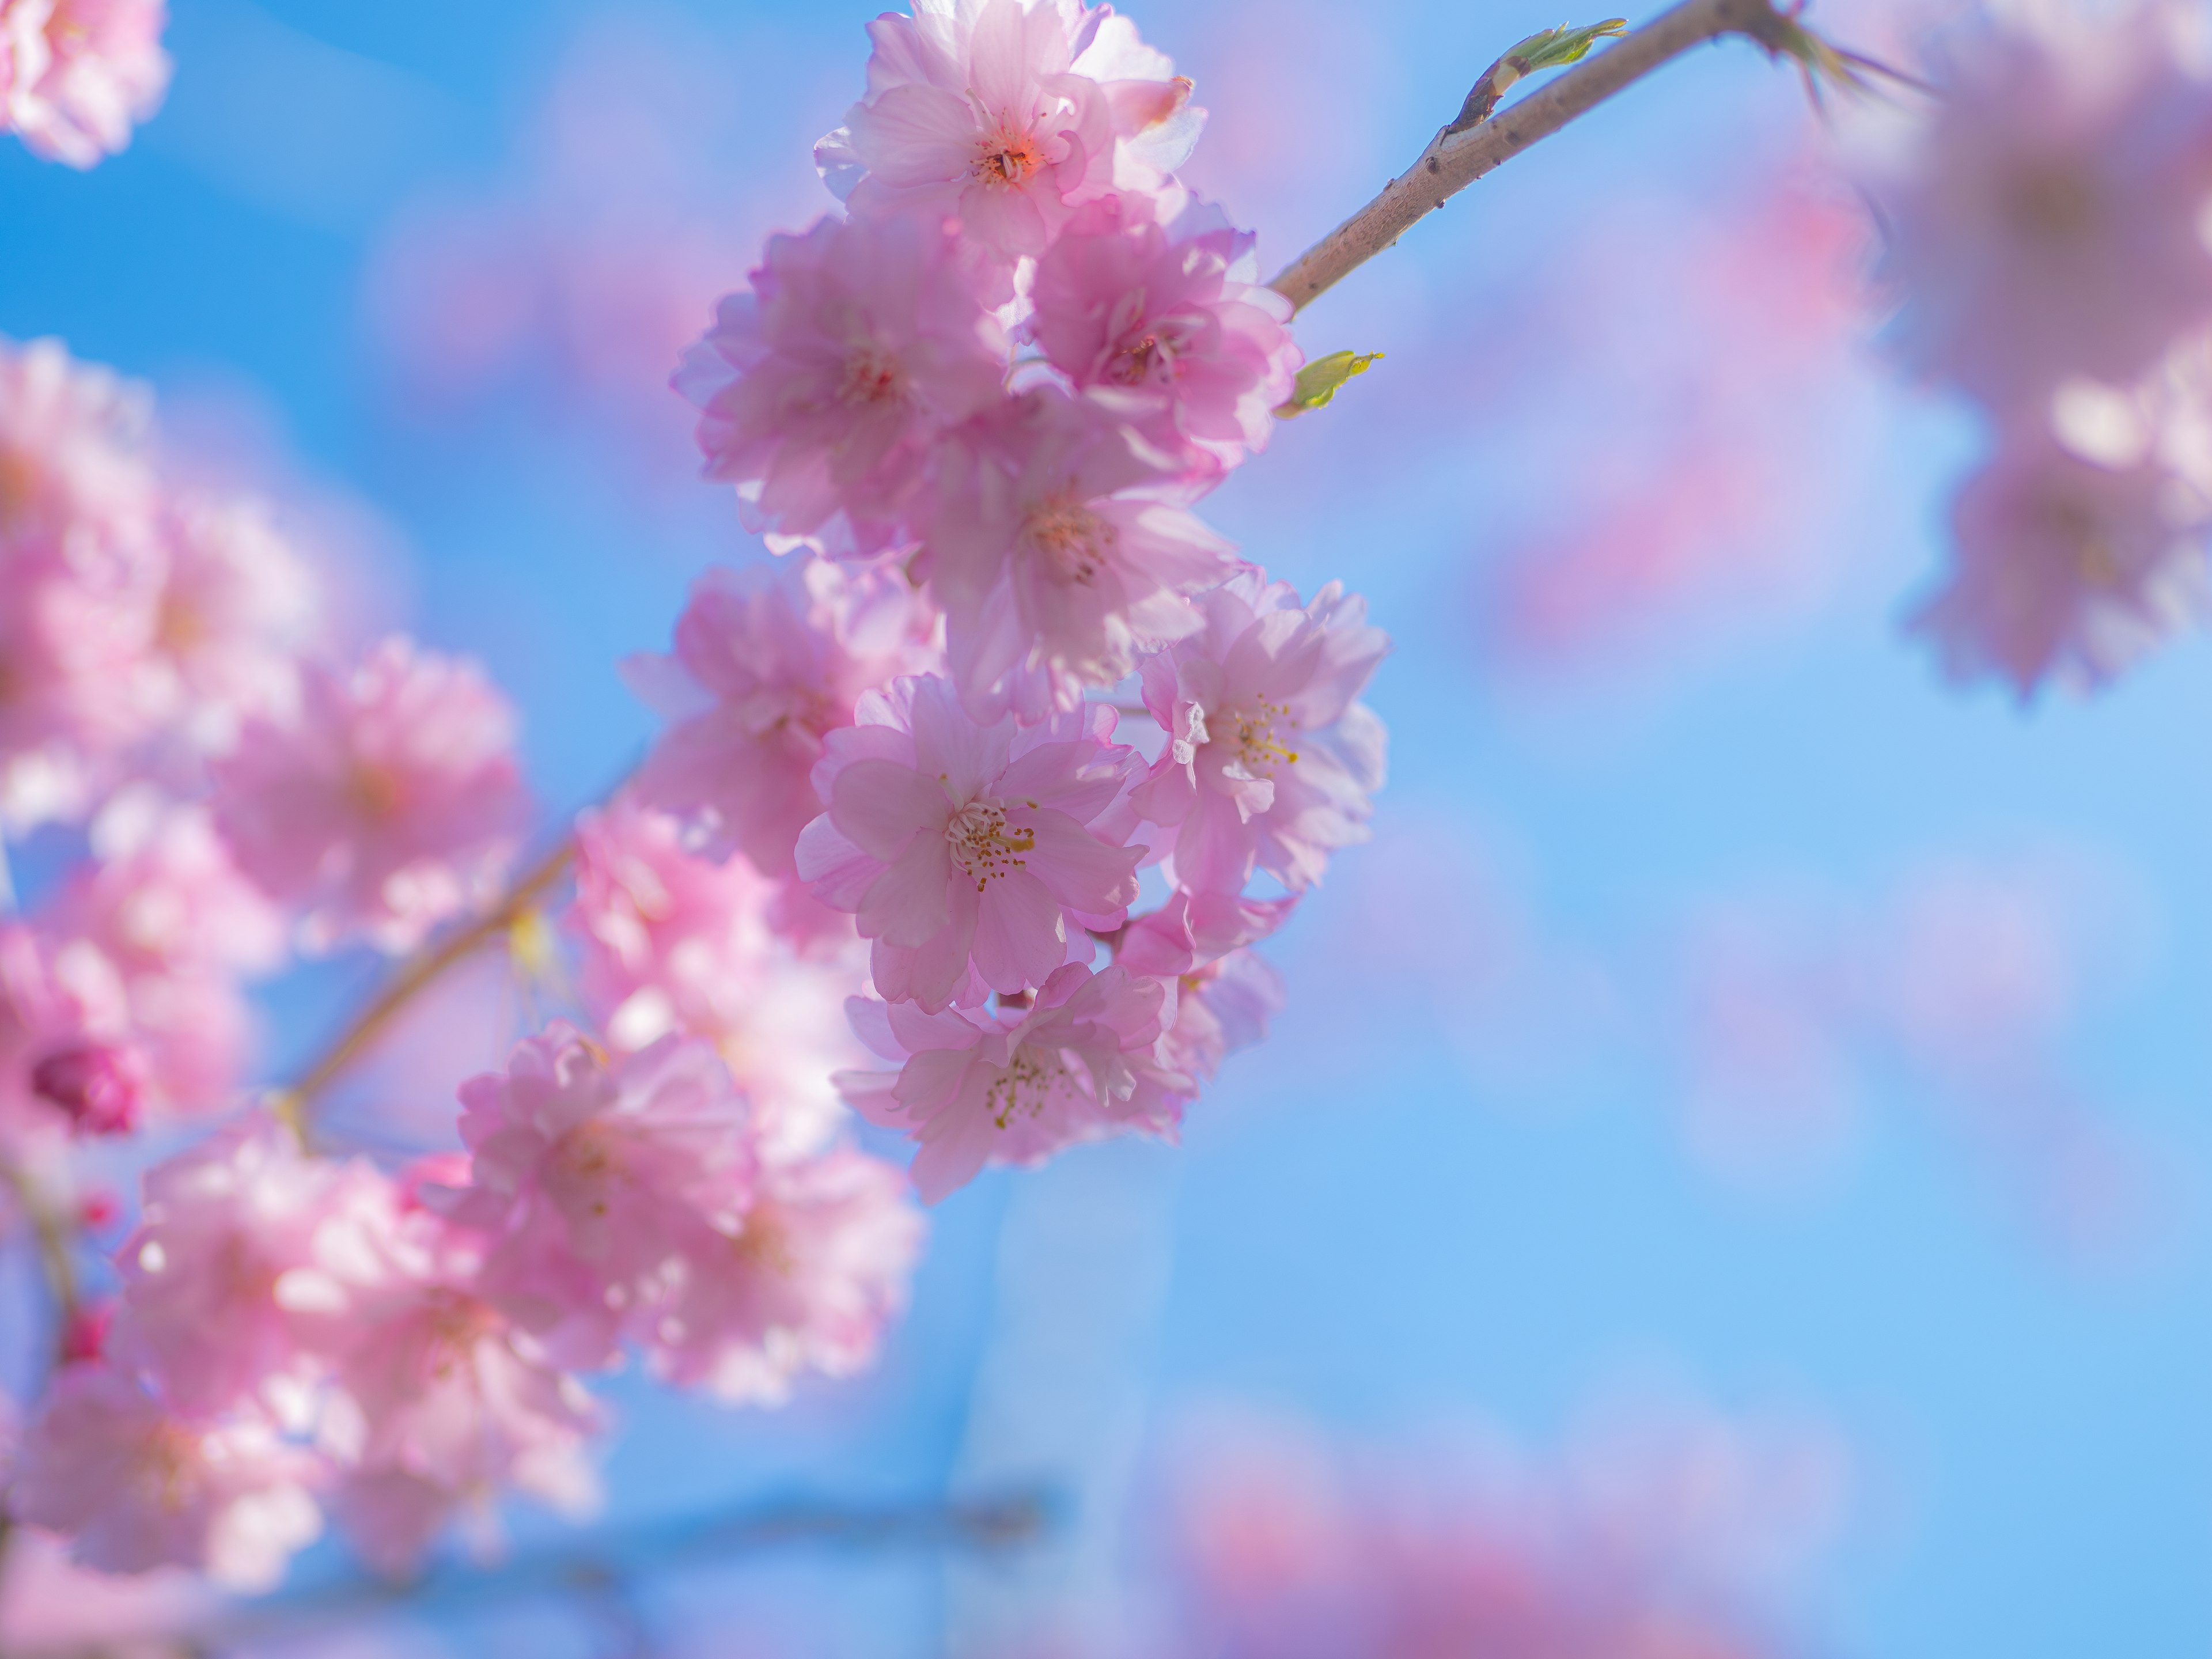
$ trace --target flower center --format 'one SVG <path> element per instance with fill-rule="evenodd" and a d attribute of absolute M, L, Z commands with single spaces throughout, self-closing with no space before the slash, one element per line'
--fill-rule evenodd
<path fill-rule="evenodd" d="M 1188 346 L 1172 320 L 1151 322 L 1125 336 L 1104 367 L 1103 378 L 1117 385 L 1132 387 L 1149 384 L 1170 388 L 1183 374 L 1182 357 Z"/>
<path fill-rule="evenodd" d="M 797 1265 L 788 1234 L 780 1218 L 763 1205 L 747 1214 L 732 1244 L 732 1252 L 741 1263 L 782 1278 L 793 1277 Z"/>
<path fill-rule="evenodd" d="M 1030 515 L 1025 529 L 1030 545 L 1046 558 L 1050 572 L 1064 582 L 1089 586 L 1104 571 L 1111 559 L 1116 539 L 1114 526 L 1081 504 L 1063 501 L 1050 501 Z"/>
<path fill-rule="evenodd" d="M 1277 764 L 1296 764 L 1300 753 L 1276 733 L 1279 724 L 1294 734 L 1299 726 L 1288 707 L 1261 699 L 1233 713 L 1223 734 L 1233 747 L 1242 768 L 1255 777 L 1272 777 Z"/>
<path fill-rule="evenodd" d="M 1036 846 L 1033 830 L 1009 831 L 1005 810 L 994 800 L 981 799 L 969 802 L 951 816 L 945 832 L 953 862 L 964 875 L 973 879 L 980 894 L 991 881 L 1024 866 L 1023 855 Z"/>
<path fill-rule="evenodd" d="M 905 377 L 896 357 L 872 343 L 856 346 L 848 356 L 838 394 L 841 400 L 850 404 L 878 405 L 902 399 L 906 394 Z"/>
<path fill-rule="evenodd" d="M 1056 1094 L 1064 1093 L 1071 1085 L 1070 1073 L 1065 1060 L 1055 1052 L 1039 1053 L 1026 1047 L 1017 1048 L 1006 1068 L 985 1087 L 985 1109 L 1000 1130 L 1007 1130 L 1017 1115 L 1037 1118 Z"/>
<path fill-rule="evenodd" d="M 1014 127 L 1003 117 L 979 138 L 970 174 L 988 188 L 1018 189 L 1047 162 L 1036 137 L 1027 130 Z"/>
<path fill-rule="evenodd" d="M 591 1189 L 586 1206 L 594 1218 L 605 1218 L 611 1208 L 609 1188 L 623 1177 L 626 1170 L 619 1151 L 603 1125 L 586 1124 L 569 1133 L 559 1143 L 556 1155 L 559 1165 L 570 1178 Z"/>
<path fill-rule="evenodd" d="M 373 763 L 357 762 L 348 770 L 344 791 L 349 800 L 366 817 L 381 822 L 397 816 L 404 804 L 405 793 L 399 779 L 388 769 Z"/>
<path fill-rule="evenodd" d="M 2030 238 L 2046 244 L 2068 244 L 2083 240 L 2094 229 L 2099 219 L 2099 195 L 2094 181 L 2079 170 L 2054 161 L 2026 167 L 2011 179 L 2003 201 L 2007 217 L 2014 228 Z"/>
<path fill-rule="evenodd" d="M 0 531 L 14 530 L 27 519 L 37 498 L 41 478 L 40 470 L 29 455 L 11 447 L 0 447 Z"/>

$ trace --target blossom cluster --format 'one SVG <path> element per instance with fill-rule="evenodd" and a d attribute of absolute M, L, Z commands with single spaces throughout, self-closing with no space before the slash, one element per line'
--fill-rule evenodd
<path fill-rule="evenodd" d="M 637 665 L 637 683 L 673 720 L 637 787 L 710 856 L 735 848 L 824 912 L 850 915 L 866 944 L 873 996 L 854 1001 L 854 1027 L 884 1066 L 843 1073 L 839 1086 L 866 1118 L 912 1135 L 917 1188 L 934 1201 L 992 1163 L 1030 1163 L 1069 1143 L 1133 1129 L 1169 1134 L 1230 1046 L 1257 1036 L 1279 994 L 1250 947 L 1280 925 L 1338 848 L 1360 839 L 1384 761 L 1381 725 L 1357 699 L 1388 643 L 1334 585 L 1309 600 L 1245 562 L 1191 508 L 1267 438 L 1300 364 L 1285 300 L 1256 282 L 1252 240 L 1176 177 L 1202 125 L 1187 80 L 1109 9 L 1059 0 L 927 1 L 873 22 L 866 94 L 815 155 L 846 213 L 771 240 L 746 289 L 727 297 L 675 381 L 697 404 L 708 476 L 733 484 L 746 525 L 805 562 L 795 579 L 703 581 L 678 629 L 674 654 Z"/>
<path fill-rule="evenodd" d="M 2002 679 L 2025 697 L 2047 680 L 2094 684 L 2107 679 L 2184 622 L 2202 615 L 2209 596 L 2205 545 L 2212 524 L 2212 250 L 2204 229 L 2212 199 L 2212 69 L 2195 13 L 2166 0 L 2141 0 L 2123 10 L 2089 17 L 2041 8 L 1984 25 L 1963 42 L 1929 115 L 1875 185 L 1889 240 L 1885 273 L 1901 297 L 1893 341 L 1913 370 L 1978 404 L 1995 438 L 1994 450 L 1956 497 L 1954 568 L 1915 617 L 1954 676 Z"/>
<path fill-rule="evenodd" d="M 163 100 L 171 66 L 160 42 L 166 22 L 166 0 L 0 0 L 0 132 L 13 131 L 40 156 L 84 169 L 128 146 L 134 125 L 149 118 Z"/>

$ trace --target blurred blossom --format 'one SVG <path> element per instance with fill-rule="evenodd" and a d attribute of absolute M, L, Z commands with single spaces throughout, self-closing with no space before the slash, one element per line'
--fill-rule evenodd
<path fill-rule="evenodd" d="M 40 156 L 84 169 L 128 147 L 134 126 L 154 115 L 167 87 L 172 65 L 160 42 L 167 20 L 166 0 L 0 0 L 0 131 L 13 131 Z"/>

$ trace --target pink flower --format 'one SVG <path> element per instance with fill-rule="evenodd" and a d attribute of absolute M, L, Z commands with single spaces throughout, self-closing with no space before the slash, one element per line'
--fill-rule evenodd
<path fill-rule="evenodd" d="M 1364 602 L 1332 583 L 1302 609 L 1294 591 L 1255 572 L 1237 578 L 1199 599 L 1204 630 L 1143 662 L 1145 705 L 1170 740 L 1132 802 L 1143 818 L 1176 830 L 1170 849 L 1176 883 L 1193 889 L 1230 893 L 1240 891 L 1257 866 L 1295 893 L 1318 881 L 1334 849 L 1366 838 L 1370 795 L 1383 781 L 1385 736 L 1381 722 L 1356 699 L 1389 646 L 1386 635 L 1365 624 Z"/>
<path fill-rule="evenodd" d="M 298 718 L 286 723 L 259 717 L 246 724 L 236 752 L 216 765 L 216 821 L 240 867 L 272 897 L 302 908 L 302 945 L 319 951 L 356 933 L 388 952 L 412 949 L 436 923 L 491 896 L 512 856 L 523 803 L 511 708 L 474 664 L 422 651 L 396 636 L 376 647 L 349 676 L 310 669 Z"/>
<path fill-rule="evenodd" d="M 1118 964 L 1097 973 L 1072 963 L 1051 975 L 1029 1007 L 1002 1007 L 994 1013 L 952 1010 L 930 1014 L 910 1004 L 854 1000 L 854 1027 L 873 1051 L 901 1066 L 896 1073 L 848 1073 L 837 1079 L 848 1102 L 872 1122 L 909 1131 L 920 1147 L 910 1174 L 923 1200 L 933 1204 L 972 1179 L 986 1164 L 1034 1164 L 1066 1146 L 1133 1129 L 1171 1133 L 1195 1083 L 1161 1062 L 1159 1038 L 1174 1013 L 1169 988 L 1158 980 L 1137 978 Z"/>
<path fill-rule="evenodd" d="M 204 807 L 168 802 L 154 791 L 133 787 L 113 797 L 94 821 L 91 840 L 94 861 L 76 872 L 58 906 L 62 930 L 92 940 L 125 976 L 186 972 L 266 973 L 280 964 L 284 956 L 284 921 L 280 912 L 238 871 Z"/>
<path fill-rule="evenodd" d="M 1177 981 L 1179 988 L 1175 1018 L 1163 1042 L 1162 1056 L 1170 1066 L 1200 1081 L 1211 1080 L 1228 1053 L 1253 1045 L 1264 1037 L 1268 1022 L 1284 1006 L 1285 994 L 1281 976 L 1248 946 L 1279 929 L 1297 902 L 1293 898 L 1257 902 L 1216 893 L 1178 891 L 1161 908 L 1133 921 L 1117 943 L 1115 960 L 1134 975 Z"/>
<path fill-rule="evenodd" d="M 754 1107 L 753 1132 L 768 1156 L 795 1155 L 819 1148 L 846 1116 L 829 1077 L 855 1057 L 842 1006 L 861 979 L 849 917 L 827 913 L 844 933 L 842 957 L 809 957 L 779 937 L 778 914 L 785 892 L 737 857 L 718 865 L 685 851 L 675 821 L 623 797 L 607 809 L 578 819 L 575 899 L 568 924 L 584 941 L 580 988 L 617 1052 L 635 1053 L 672 1031 L 712 1042 Z"/>
<path fill-rule="evenodd" d="M 316 611 L 314 582 L 305 562 L 276 527 L 269 504 L 252 496 L 222 496 L 193 492 L 169 502 L 162 525 L 168 565 L 155 618 L 155 655 L 164 680 L 160 694 L 165 720 L 181 727 L 199 750 L 216 753 L 234 748 L 241 720 L 258 713 L 280 718 L 297 698 L 298 653 L 308 641 Z"/>
<path fill-rule="evenodd" d="M 128 147 L 133 126 L 150 118 L 163 99 L 172 68 L 160 41 L 166 21 L 165 0 L 0 0 L 0 126 L 12 127 L 35 154 L 83 169 Z"/>
<path fill-rule="evenodd" d="M 830 734 L 815 784 L 830 805 L 800 837 L 798 869 L 825 903 L 856 914 L 860 933 L 873 941 L 871 970 L 878 993 L 896 1002 L 916 999 L 932 1012 L 1040 985 L 1073 954 L 1088 957 L 1083 930 L 1118 928 L 1135 893 L 1139 852 L 1103 838 L 1098 826 L 1121 799 L 1137 757 L 1109 740 L 1115 715 L 1103 707 L 1024 728 L 1008 717 L 985 726 L 969 717 L 949 681 L 930 677 L 895 680 L 887 696 L 872 693 L 860 703 L 860 725 Z"/>
<path fill-rule="evenodd" d="M 81 812 L 112 761 L 145 729 L 148 675 L 163 565 L 153 525 L 154 479 L 143 450 L 146 398 L 106 371 L 73 362 L 58 342 L 40 341 L 19 348 L 0 339 L 0 588 L 9 598 L 0 608 L 0 817 L 20 825 Z"/>
<path fill-rule="evenodd" d="M 12 1486 L 9 1508 L 19 1520 L 73 1535 L 75 1559 L 99 1571 L 131 1574 L 168 1565 L 200 1569 L 222 1587 L 242 1593 L 265 1591 L 278 1583 L 292 1554 L 319 1535 L 322 1518 L 311 1491 L 316 1472 L 313 1458 L 283 1442 L 272 1422 L 252 1413 L 208 1424 L 175 1415 L 133 1377 L 108 1365 L 94 1363 L 70 1366 L 55 1377 L 25 1443 Z"/>
<path fill-rule="evenodd" d="M 1168 227 L 1154 219 L 1150 200 L 1115 195 L 1085 206 L 1036 266 L 1027 330 L 1054 366 L 1166 450 L 1195 446 L 1226 467 L 1266 446 L 1276 407 L 1289 398 L 1303 356 L 1289 334 L 1290 302 L 1257 282 L 1250 234 L 1233 230 L 1218 212 L 1193 208 Z"/>
<path fill-rule="evenodd" d="M 2108 678 L 2206 605 L 2205 536 L 2212 507 L 2154 458 L 2111 468 L 2082 459 L 2038 428 L 2005 433 L 1997 454 L 1962 489 L 1954 506 L 1955 562 L 1943 587 L 1921 607 L 1911 625 L 1935 640 L 1948 672 L 1960 679 L 1999 677 L 2026 698 L 2049 678 L 2091 686 Z"/>
<path fill-rule="evenodd" d="M 854 703 L 862 691 L 896 674 L 932 667 L 935 617 L 897 573 L 854 573 L 814 560 L 800 579 L 715 569 L 700 579 L 677 626 L 672 657 L 633 659 L 624 666 L 635 686 L 677 721 L 655 746 L 635 785 L 641 800 L 684 817 L 705 850 L 719 860 L 737 847 L 768 876 L 788 875 L 797 835 L 822 809 L 810 779 L 827 732 L 852 724 Z"/>
<path fill-rule="evenodd" d="M 137 1127 L 144 1088 L 143 1063 L 134 1051 L 94 1042 L 78 1042 L 48 1050 L 33 1066 L 30 1080 L 31 1091 L 60 1108 L 79 1135 L 102 1136 L 129 1134 Z"/>
<path fill-rule="evenodd" d="M 772 236 L 750 293 L 726 296 L 708 335 L 687 354 L 674 386 L 702 411 L 698 436 L 709 477 L 736 483 L 747 527 L 839 554 L 872 555 L 902 540 L 902 514 L 934 434 L 993 404 L 1002 393 L 1007 349 L 1002 330 L 981 305 L 957 242 L 933 224 L 847 222 L 825 218 L 803 236 Z"/>
<path fill-rule="evenodd" d="M 1911 171 L 1887 191 L 1887 274 L 1904 295 L 1897 338 L 1914 366 L 2003 407 L 2033 400 L 2071 374 L 2122 381 L 2148 368 L 2177 335 L 2212 316 L 2212 254 L 2201 236 L 2200 216 L 2212 192 L 2212 85 L 2185 68 L 2178 38 L 2183 11 L 2154 3 L 2122 15 L 1993 30 L 1968 40 L 1910 164 Z"/>
<path fill-rule="evenodd" d="M 190 1414 L 218 1411 L 313 1375 L 313 1354 L 301 1338 L 289 1275 L 313 1268 L 319 1231 L 355 1207 L 378 1202 L 385 1183 L 368 1166 L 308 1159 L 274 1121 L 257 1115 L 155 1167 L 145 1176 L 145 1203 L 139 1226 L 118 1254 L 124 1289 L 113 1346 L 118 1359 L 157 1375 L 166 1400 Z"/>
<path fill-rule="evenodd" d="M 1201 117 L 1188 106 L 1190 82 L 1173 76 L 1170 61 L 1139 41 L 1133 26 L 1104 6 L 1086 9 L 1073 0 L 916 0 L 912 18 L 889 13 L 872 22 L 867 94 L 815 149 L 825 181 L 857 214 L 907 210 L 934 218 L 957 216 L 964 236 L 1006 260 L 1042 252 L 1080 202 L 1115 186 L 1158 187 L 1194 144 Z"/>
<path fill-rule="evenodd" d="M 1239 568 L 1233 549 L 1182 506 L 1190 483 L 1175 459 L 1152 449 L 1096 404 L 1045 386 L 1007 404 L 1001 414 L 950 438 L 940 457 L 936 503 L 925 527 L 933 590 L 946 611 L 948 656 L 963 693 L 980 714 L 1012 707 L 1027 719 L 1076 706 L 1085 686 L 1111 685 L 1130 672 L 1137 650 L 1187 636 L 1203 624 L 1185 598 L 1224 580 Z"/>
<path fill-rule="evenodd" d="M 614 1060 L 558 1021 L 515 1047 L 507 1073 L 482 1075 L 463 1085 L 460 1134 L 472 1154 L 471 1184 L 446 1206 L 456 1218 L 495 1236 L 483 1279 L 489 1294 L 568 1363 L 594 1366 L 612 1358 L 624 1334 L 651 1341 L 660 1302 L 691 1262 L 726 1255 L 753 1200 L 757 1162 L 749 1135 L 749 1107 L 710 1045 L 669 1036 L 640 1053 Z"/>
<path fill-rule="evenodd" d="M 371 1565 L 393 1574 L 410 1571 L 450 1519 L 464 1514 L 489 1527 L 493 1505 L 507 1490 L 520 1490 L 569 1515 L 586 1513 L 597 1499 L 596 1480 L 584 1455 L 589 1440 L 604 1425 L 601 1413 L 578 1380 L 555 1368 L 484 1292 L 484 1241 L 385 1185 L 379 1204 L 362 1206 L 322 1233 L 313 1270 L 298 1275 L 294 1293 L 331 1358 L 335 1393 L 325 1401 L 319 1441 L 342 1468 L 331 1498 L 339 1522 Z"/>
<path fill-rule="evenodd" d="M 793 1377 L 806 1370 L 841 1377 L 863 1370 L 873 1358 L 883 1328 L 902 1310 L 925 1230 L 922 1218 L 907 1200 L 908 1182 L 899 1170 L 848 1147 L 765 1167 L 740 1229 L 716 1255 L 686 1259 L 684 1274 L 656 1327 L 651 1353 L 656 1370 L 682 1386 L 704 1385 L 729 1402 L 777 1403 L 787 1397 Z"/>

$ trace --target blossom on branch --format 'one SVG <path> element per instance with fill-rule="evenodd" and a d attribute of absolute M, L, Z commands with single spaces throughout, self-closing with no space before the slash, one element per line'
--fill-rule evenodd
<path fill-rule="evenodd" d="M 321 951 L 357 934 L 387 952 L 411 950 L 436 923 L 491 898 L 514 854 L 524 804 L 511 706 L 473 663 L 428 653 L 397 636 L 377 645 L 349 675 L 309 667 L 296 718 L 258 717 L 246 724 L 236 750 L 215 765 L 216 823 L 239 865 L 270 896 L 300 909 L 302 946 Z"/>
<path fill-rule="evenodd" d="M 1101 835 L 1103 822 L 1121 800 L 1139 757 L 1110 741 L 1115 714 L 1099 707 L 1023 727 L 1010 717 L 983 724 L 970 717 L 949 680 L 930 677 L 902 679 L 861 701 L 859 725 L 830 734 L 815 781 L 828 809 L 800 837 L 798 869 L 825 904 L 855 914 L 860 934 L 872 941 L 872 973 L 878 992 L 894 1000 L 916 1000 L 929 1012 L 1039 986 L 1072 957 L 1089 957 L 1087 930 L 1119 928 L 1137 891 L 1138 851 Z"/>

